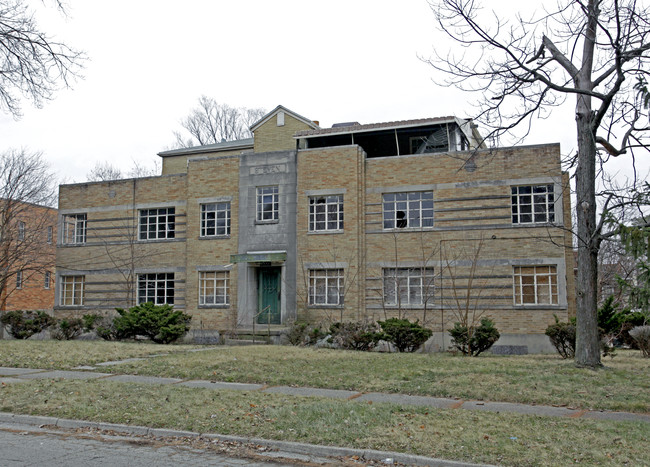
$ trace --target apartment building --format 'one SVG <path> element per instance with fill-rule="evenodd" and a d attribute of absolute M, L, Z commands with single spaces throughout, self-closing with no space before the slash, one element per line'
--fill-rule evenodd
<path fill-rule="evenodd" d="M 568 176 L 561 171 L 559 144 L 487 149 L 471 120 L 447 117 L 372 124 L 344 123 L 327 128 L 280 105 L 251 127 L 254 138 L 162 152 L 162 176 L 60 186 L 56 309 L 58 313 L 107 312 L 139 302 L 169 303 L 193 315 L 192 331 L 215 336 L 256 326 L 282 326 L 299 319 L 313 323 L 401 317 L 418 320 L 435 331 L 427 347 L 442 351 L 451 344 L 446 331 L 458 320 L 491 317 L 503 336 L 494 349 L 507 352 L 536 352 L 550 349 L 544 330 L 557 316 L 563 320 L 575 313 L 573 259 L 571 251 Z"/>
<path fill-rule="evenodd" d="M 55 265 L 57 217 L 56 209 L 11 199 L 0 199 L 0 283 L 0 311 L 31 310 L 52 311 L 55 299 L 55 281 L 54 277 Z"/>

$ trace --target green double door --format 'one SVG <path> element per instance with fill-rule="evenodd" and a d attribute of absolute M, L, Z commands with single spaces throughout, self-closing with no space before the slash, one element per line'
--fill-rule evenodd
<path fill-rule="evenodd" d="M 281 324 L 280 306 L 281 300 L 281 267 L 260 267 L 258 270 L 258 309 L 257 324 Z"/>

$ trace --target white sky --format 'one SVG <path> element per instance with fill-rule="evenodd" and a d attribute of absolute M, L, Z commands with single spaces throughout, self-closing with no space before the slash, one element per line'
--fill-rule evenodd
<path fill-rule="evenodd" d="M 435 29 L 434 17 L 426 0 L 336 0 L 324 1 L 252 0 L 223 1 L 193 0 L 116 0 L 109 2 L 70 0 L 68 19 L 36 1 L 38 22 L 49 35 L 87 53 L 90 59 L 74 89 L 61 91 L 40 110 L 24 102 L 22 118 L 17 121 L 7 114 L 0 114 L 0 152 L 11 147 L 42 151 L 62 183 L 81 182 L 96 163 L 107 161 L 127 172 L 134 160 L 151 166 L 158 152 L 169 148 L 174 140 L 172 132 L 181 129 L 179 122 L 194 107 L 202 93 L 230 106 L 261 107 L 270 110 L 280 104 L 327 127 L 337 122 L 354 121 L 366 123 L 450 115 L 471 117 L 473 97 L 451 88 L 439 88 L 432 81 L 434 70 L 417 57 L 429 57 L 434 47 L 450 48 Z M 539 122 L 525 144 L 561 142 L 564 155 L 572 150 L 576 136 L 571 105 L 565 112 L 556 112 L 550 120 Z"/>

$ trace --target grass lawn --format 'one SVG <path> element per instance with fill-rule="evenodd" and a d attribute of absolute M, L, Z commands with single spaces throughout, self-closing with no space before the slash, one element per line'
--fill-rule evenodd
<path fill-rule="evenodd" d="M 449 459 L 504 465 L 554 466 L 578 463 L 588 465 L 650 465 L 650 452 L 647 448 L 649 428 L 646 422 L 610 422 L 451 410 L 440 410 L 380 403 L 374 404 L 309 397 L 294 397 L 267 393 L 183 388 L 178 386 L 139 385 L 97 380 L 85 381 L 41 380 L 6 385 L 0 388 L 0 411 L 44 415 L 196 431 L 259 437 L 331 445 L 405 452 Z"/>
<path fill-rule="evenodd" d="M 437 410 L 418 407 L 301 397 L 264 393 L 131 384 L 100 380 L 79 381 L 36 380 L 0 386 L 0 411 L 228 434 L 413 453 L 449 459 L 505 465 L 650 465 L 650 452 L 647 448 L 650 425 L 639 422 L 614 422 L 453 410 Z M 643 359 L 638 352 L 619 352 L 614 359 L 605 359 L 606 368 L 596 371 L 575 368 L 572 362 L 553 356 L 483 356 L 472 358 L 442 354 L 385 354 L 274 346 L 226 347 L 208 348 L 200 352 L 188 352 L 200 346 L 166 346 L 150 344 L 71 341 L 0 341 L 0 366 L 65 369 L 112 360 L 150 356 L 154 357 L 99 369 L 115 373 L 302 386 L 415 394 L 642 412 L 650 412 L 650 359 Z"/>
<path fill-rule="evenodd" d="M 554 355 L 514 356 L 483 356 L 472 358 L 442 354 L 387 354 L 280 346 L 219 347 L 198 352 L 186 352 L 196 346 L 170 346 L 103 342 L 61 341 L 0 341 L 0 366 L 10 366 L 66 369 L 81 365 L 90 365 L 103 361 L 166 353 L 170 355 L 124 363 L 110 368 L 109 372 L 180 378 L 343 389 L 365 392 L 371 391 L 564 406 L 588 409 L 617 410 L 635 412 L 650 412 L 650 359 L 642 358 L 639 351 L 619 351 L 617 357 L 604 359 L 605 368 L 597 371 L 576 368 L 573 364 Z"/>

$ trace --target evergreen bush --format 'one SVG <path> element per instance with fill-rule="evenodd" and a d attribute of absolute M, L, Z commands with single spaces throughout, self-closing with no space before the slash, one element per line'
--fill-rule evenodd
<path fill-rule="evenodd" d="M 51 332 L 51 337 L 58 340 L 70 340 L 74 339 L 80 335 L 83 331 L 84 327 L 84 323 L 82 319 L 78 318 L 64 318 L 57 321 L 57 325 Z"/>
<path fill-rule="evenodd" d="M 133 307 L 127 310 L 117 308 L 118 316 L 113 319 L 114 334 L 117 339 L 132 338 L 139 336 L 146 336 L 156 343 L 167 344 L 176 340 L 185 335 L 190 329 L 191 316 L 175 309 L 169 304 L 158 305 L 148 302 Z"/>
<path fill-rule="evenodd" d="M 558 318 L 555 314 L 555 324 L 549 325 L 545 332 L 561 357 L 565 359 L 574 357 L 575 353 L 576 331 L 575 324 L 571 322 L 564 323 L 560 323 Z"/>
<path fill-rule="evenodd" d="M 54 325 L 56 321 L 54 318 L 43 311 L 27 311 L 18 310 L 5 312 L 0 318 L 0 323 L 5 326 L 10 335 L 17 339 L 26 339 Z"/>
<path fill-rule="evenodd" d="M 335 323 L 330 326 L 330 337 L 329 341 L 338 347 L 342 349 L 368 351 L 375 347 L 382 337 L 377 324 L 360 320 L 359 322 L 339 322 Z"/>
<path fill-rule="evenodd" d="M 431 337 L 432 331 L 420 325 L 417 321 L 412 323 L 406 319 L 391 318 L 384 321 L 377 322 L 381 326 L 383 335 L 382 339 L 392 343 L 396 347 L 399 352 L 414 352 Z"/>
<path fill-rule="evenodd" d="M 477 356 L 481 353 L 489 349 L 499 338 L 500 334 L 492 321 L 488 318 L 482 318 L 478 326 L 465 326 L 458 322 L 455 323 L 453 328 L 449 332 L 452 338 L 452 346 L 466 355 L 473 356 Z"/>

